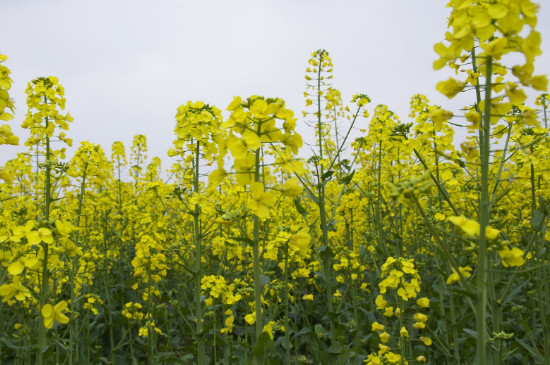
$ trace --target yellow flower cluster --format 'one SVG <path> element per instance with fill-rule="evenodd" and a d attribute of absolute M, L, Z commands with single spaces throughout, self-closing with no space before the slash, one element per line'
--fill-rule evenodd
<path fill-rule="evenodd" d="M 420 277 L 417 271 L 414 267 L 414 260 L 401 258 L 396 259 L 390 256 L 381 268 L 383 280 L 379 283 L 380 293 L 385 294 L 388 288 L 397 289 L 397 293 L 403 300 L 407 301 L 408 299 L 415 298 L 420 290 Z"/>
<path fill-rule="evenodd" d="M 255 180 L 255 168 L 258 151 L 263 143 L 273 144 L 282 143 L 285 149 L 278 149 L 278 153 L 285 158 L 292 159 L 291 155 L 296 155 L 303 142 L 301 136 L 295 132 L 296 119 L 293 112 L 285 107 L 285 102 L 278 98 L 266 98 L 258 96 L 253 96 L 244 101 L 239 97 L 235 97 L 227 109 L 231 114 L 227 121 L 222 124 L 223 128 L 230 129 L 227 138 L 227 148 L 235 159 L 234 164 L 237 182 L 242 185 L 248 185 Z M 277 125 L 277 121 L 282 121 L 282 126 Z"/>
<path fill-rule="evenodd" d="M 28 146 L 43 145 L 50 145 L 45 141 L 53 138 L 57 126 L 61 131 L 55 136 L 61 141 L 65 142 L 69 147 L 72 146 L 72 140 L 65 135 L 69 125 L 73 120 L 69 113 L 61 114 L 65 107 L 66 100 L 64 96 L 64 89 L 57 77 L 48 76 L 50 77 L 40 77 L 29 83 L 25 91 L 27 94 L 27 105 L 29 109 L 25 119 L 22 124 L 23 128 L 30 129 L 30 137 L 24 144 Z M 65 155 L 65 147 L 58 150 L 51 150 L 53 157 L 63 159 Z M 51 155 L 46 158 L 52 159 Z"/>
<path fill-rule="evenodd" d="M 421 309 L 429 308 L 430 302 L 428 298 L 424 297 L 416 299 L 416 311 L 412 318 L 414 321 L 410 327 L 412 331 L 412 337 L 406 326 L 401 325 L 405 320 L 403 314 L 407 312 L 409 299 L 416 298 L 417 294 L 420 290 L 420 277 L 414 266 L 414 260 L 410 259 L 389 257 L 381 268 L 381 274 L 384 279 L 379 283 L 380 293 L 375 300 L 376 309 L 382 311 L 385 318 L 384 322 L 389 323 L 389 319 L 395 317 L 397 323 L 401 326 L 398 333 L 400 338 L 399 347 L 405 348 L 401 341 L 409 340 L 414 341 L 416 336 L 416 331 L 425 329 L 428 316 L 420 312 Z M 387 345 L 392 338 L 390 325 L 385 325 L 376 321 L 371 324 L 371 330 L 378 333 L 378 336 L 381 342 L 377 353 L 371 353 L 364 362 L 368 364 L 386 364 L 399 363 L 401 360 L 401 355 L 397 355 L 390 351 L 392 349 Z M 417 338 L 427 346 L 431 345 L 431 339 L 421 336 Z M 387 293 L 387 288 L 397 289 L 393 296 Z M 390 305 L 394 298 L 400 298 L 400 301 L 396 302 L 394 306 Z"/>
<path fill-rule="evenodd" d="M 12 81 L 10 77 L 10 70 L 5 66 L 2 63 L 7 60 L 7 56 L 0 54 L 0 121 L 7 121 L 13 119 L 14 108 L 14 104 L 8 93 L 11 87 Z M 11 128 L 8 124 L 0 125 L 0 144 L 18 145 L 19 141 L 18 137 L 13 134 Z M 10 111 L 6 111 L 7 108 Z"/>

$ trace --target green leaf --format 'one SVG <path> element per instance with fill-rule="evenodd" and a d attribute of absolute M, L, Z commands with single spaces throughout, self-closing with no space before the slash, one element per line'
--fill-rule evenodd
<path fill-rule="evenodd" d="M 330 179 L 332 176 L 334 172 L 333 170 L 330 170 L 326 172 L 322 175 L 322 180 L 323 182 Z"/>
<path fill-rule="evenodd" d="M 341 343 L 339 342 L 334 342 L 336 343 L 332 343 L 329 348 L 328 351 L 330 354 L 339 354 L 342 352 L 343 348 Z"/>
<path fill-rule="evenodd" d="M 537 210 L 535 210 L 533 216 L 532 221 L 532 225 L 533 229 L 538 231 L 541 227 L 540 226 L 543 220 L 543 215 Z"/>
<path fill-rule="evenodd" d="M 477 332 L 473 330 L 469 329 L 463 329 L 463 331 L 471 336 L 476 339 L 477 339 Z"/>
<path fill-rule="evenodd" d="M 293 338 L 306 334 L 310 333 L 313 331 L 310 328 L 306 327 L 304 327 L 299 331 L 294 334 Z"/>
<path fill-rule="evenodd" d="M 269 276 L 261 274 L 260 277 L 260 284 L 261 286 L 269 284 L 271 280 L 269 277 Z"/>
<path fill-rule="evenodd" d="M 189 354 L 186 355 L 180 358 L 172 357 L 158 358 L 158 361 L 161 362 L 167 363 L 171 363 L 188 364 L 193 358 L 193 356 Z"/>
<path fill-rule="evenodd" d="M 295 206 L 297 210 L 302 216 L 306 216 L 308 212 L 307 211 L 300 203 L 300 198 L 295 198 L 294 201 Z"/>
<path fill-rule="evenodd" d="M 339 178 L 339 182 L 345 185 L 348 185 L 352 180 L 354 176 L 355 172 L 355 170 L 353 170 L 350 174 L 340 179 Z"/>
<path fill-rule="evenodd" d="M 543 363 L 544 361 L 543 357 L 537 349 L 526 342 L 525 339 L 516 339 L 517 344 L 518 343 L 528 351 L 532 354 L 535 359 L 535 363 Z"/>
<path fill-rule="evenodd" d="M 316 196 L 311 192 L 309 190 L 307 191 L 307 195 L 315 204 L 319 204 L 319 200 L 317 196 Z"/>
<path fill-rule="evenodd" d="M 19 346 L 13 339 L 7 338 L 2 337 L 1 339 L 0 337 L 0 342 L 9 348 L 15 350 L 26 350 L 28 351 L 30 347 L 28 346 Z"/>
<path fill-rule="evenodd" d="M 253 352 L 254 357 L 259 360 L 263 360 L 265 354 L 269 352 L 273 349 L 274 345 L 273 341 L 269 334 L 265 331 L 260 334 L 260 335 L 254 347 Z"/>
<path fill-rule="evenodd" d="M 512 300 L 528 283 L 529 285 L 529 280 L 526 280 L 524 281 L 511 291 L 508 294 L 503 301 L 502 305 L 503 304 L 506 303 Z"/>
<path fill-rule="evenodd" d="M 314 326 L 314 330 L 317 336 L 322 339 L 327 338 L 329 333 L 321 324 L 317 324 Z"/>

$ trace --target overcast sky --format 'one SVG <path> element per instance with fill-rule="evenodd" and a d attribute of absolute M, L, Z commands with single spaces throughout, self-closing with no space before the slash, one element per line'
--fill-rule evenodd
<path fill-rule="evenodd" d="M 165 153 L 173 142 L 174 117 L 177 107 L 189 100 L 201 100 L 225 109 L 235 95 L 247 97 L 253 94 L 282 97 L 299 117 L 304 108 L 305 72 L 310 54 L 320 47 L 328 50 L 334 62 L 334 86 L 341 91 L 346 102 L 354 93 L 365 93 L 372 98 L 371 111 L 376 104 L 386 104 L 406 122 L 411 95 L 423 92 L 433 103 L 457 111 L 460 101 L 450 102 L 434 90 L 436 83 L 449 77 L 450 71 L 433 71 L 432 64 L 436 57 L 432 45 L 443 40 L 449 11 L 444 0 L 279 0 L 273 1 L 191 0 L 0 0 L 0 33 L 2 37 L 0 52 L 10 57 L 4 64 L 11 69 L 14 83 L 10 93 L 16 104 L 16 119 L 9 122 L 23 144 L 28 134 L 19 127 L 27 111 L 24 90 L 29 81 L 39 76 L 57 76 L 66 89 L 67 109 L 75 120 L 68 133 L 77 146 L 83 140 L 100 143 L 109 156 L 112 141 L 123 140 L 128 152 L 134 134 L 146 134 L 151 157 L 160 155 L 167 169 L 169 160 Z M 550 2 L 541 1 L 537 30 L 542 34 L 544 54 L 536 62 L 536 74 L 550 74 Z M 1 146 L 0 164 L 25 148 Z"/>

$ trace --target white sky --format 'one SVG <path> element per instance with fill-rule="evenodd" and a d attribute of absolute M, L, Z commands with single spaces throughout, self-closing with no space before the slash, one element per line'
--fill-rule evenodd
<path fill-rule="evenodd" d="M 224 110 L 236 94 L 245 98 L 253 94 L 282 97 L 299 118 L 304 107 L 305 71 L 311 53 L 320 47 L 329 51 L 335 65 L 333 86 L 340 90 L 346 102 L 356 93 L 365 93 L 372 98 L 371 111 L 376 104 L 386 104 L 404 121 L 408 120 L 410 96 L 422 92 L 434 103 L 455 111 L 472 101 L 472 96 L 451 102 L 435 90 L 436 83 L 449 77 L 450 71 L 433 71 L 432 64 L 436 57 L 432 45 L 443 40 L 449 11 L 444 0 L 276 0 L 271 1 L 189 0 L 0 0 L 0 33 L 2 37 L 0 52 L 10 57 L 4 64 L 11 69 L 14 83 L 10 93 L 17 107 L 15 119 L 9 122 L 23 145 L 28 134 L 19 127 L 27 111 L 24 90 L 29 81 L 39 76 L 57 76 L 65 87 L 67 103 L 66 109 L 76 118 L 68 133 L 77 147 L 82 140 L 100 143 L 109 156 L 112 141 L 123 140 L 128 154 L 133 136 L 138 133 L 147 135 L 150 157 L 159 156 L 164 161 L 163 168 L 169 167 L 166 152 L 173 142 L 174 117 L 177 107 L 189 100 L 202 100 Z M 537 29 L 542 35 L 544 52 L 550 51 L 550 2 L 539 0 L 541 4 Z M 537 59 L 536 74 L 550 74 L 550 59 L 547 53 Z M 1 146 L 0 163 L 13 157 L 25 147 Z"/>

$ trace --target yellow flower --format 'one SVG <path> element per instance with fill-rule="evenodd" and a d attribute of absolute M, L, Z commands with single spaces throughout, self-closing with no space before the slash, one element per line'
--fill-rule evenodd
<path fill-rule="evenodd" d="M 373 322 L 375 323 L 372 323 L 372 331 L 379 332 L 384 331 L 385 327 L 385 326 L 377 322 Z"/>
<path fill-rule="evenodd" d="M 534 89 L 537 90 L 542 91 L 546 91 L 548 87 L 548 80 L 546 75 L 536 75 L 538 76 L 534 76 L 529 79 L 529 82 Z"/>
<path fill-rule="evenodd" d="M 390 335 L 386 332 L 382 332 L 384 333 L 379 334 L 379 338 L 381 339 L 382 343 L 387 343 L 389 341 L 390 337 Z"/>
<path fill-rule="evenodd" d="M 299 184 L 299 180 L 295 177 L 294 177 L 284 182 L 282 190 L 284 195 L 291 197 L 295 197 L 302 193 L 303 189 Z"/>
<path fill-rule="evenodd" d="M 266 332 L 269 336 L 272 340 L 273 338 L 273 324 L 276 322 L 270 321 L 263 327 L 262 332 Z"/>
<path fill-rule="evenodd" d="M 254 324 L 256 320 L 256 316 L 255 311 L 254 313 L 248 314 L 244 318 L 246 322 L 250 325 L 252 325 Z"/>
<path fill-rule="evenodd" d="M 452 268 L 452 273 L 448 278 L 446 281 L 446 285 L 453 283 L 453 282 L 457 282 L 461 280 L 460 275 L 456 272 L 454 268 Z M 464 267 L 459 267 L 459 269 L 462 274 L 465 278 L 467 278 L 471 276 L 470 271 L 472 271 L 472 268 L 468 266 Z"/>
<path fill-rule="evenodd" d="M 523 104 L 523 103 L 527 97 L 526 93 L 522 89 L 518 87 L 518 84 L 510 82 L 508 82 L 507 85 L 506 89 L 506 93 L 511 103 L 515 105 L 519 105 Z"/>
<path fill-rule="evenodd" d="M 233 111 L 240 107 L 242 101 L 241 97 L 237 96 L 235 96 L 233 100 L 227 108 L 228 111 Z"/>
<path fill-rule="evenodd" d="M 433 343 L 432 342 L 431 338 L 427 337 L 425 337 L 422 336 L 418 338 L 425 344 L 423 345 L 429 346 Z"/>
<path fill-rule="evenodd" d="M 414 316 L 415 321 L 420 322 L 426 322 L 428 318 L 427 316 L 421 313 L 416 313 Z"/>
<path fill-rule="evenodd" d="M 433 109 L 429 111 L 430 115 L 431 118 L 434 123 L 441 123 L 446 121 L 452 118 L 454 114 L 450 111 L 442 109 Z"/>
<path fill-rule="evenodd" d="M 486 43 L 480 43 L 481 48 L 486 51 L 481 55 L 486 56 L 492 56 L 498 59 L 500 57 L 507 52 L 506 47 L 508 43 L 507 38 L 501 37 L 502 38 L 497 38 L 490 41 Z"/>
<path fill-rule="evenodd" d="M 374 354 L 369 354 L 369 356 L 363 361 L 367 364 L 365 365 L 381 365 L 382 363 L 382 361 L 380 357 Z"/>
<path fill-rule="evenodd" d="M 256 99 L 253 104 L 250 108 L 250 110 L 255 117 L 258 118 L 263 118 L 267 117 L 268 113 L 269 113 L 268 106 L 267 102 L 263 99 Z"/>
<path fill-rule="evenodd" d="M 480 227 L 478 222 L 467 218 L 463 216 L 451 216 L 446 219 L 451 222 L 469 236 L 471 237 L 475 237 L 479 236 Z"/>
<path fill-rule="evenodd" d="M 232 134 L 230 134 L 227 139 L 227 147 L 230 151 L 233 156 L 237 159 L 241 159 L 245 158 L 249 150 L 247 145 L 245 144 L 245 140 L 238 137 Z"/>
<path fill-rule="evenodd" d="M 65 221 L 56 220 L 55 224 L 57 229 L 58 233 L 64 236 L 69 236 L 71 232 L 75 231 L 76 229 L 69 222 Z"/>
<path fill-rule="evenodd" d="M 480 231 L 480 224 L 476 221 L 467 218 L 463 216 L 451 216 L 446 219 L 451 222 L 467 235 L 472 238 L 478 238 Z M 487 225 L 485 230 L 487 239 L 492 240 L 497 238 L 501 231 Z"/>
<path fill-rule="evenodd" d="M 491 240 L 496 239 L 500 233 L 500 231 L 496 229 L 489 226 L 487 226 L 486 229 L 486 237 Z"/>
<path fill-rule="evenodd" d="M 511 250 L 507 248 L 499 251 L 499 255 L 501 259 L 503 265 L 506 267 L 521 266 L 525 264 L 524 253 L 521 249 L 515 247 L 511 249 Z"/>
<path fill-rule="evenodd" d="M 229 313 L 225 320 L 225 328 L 223 328 L 219 331 L 222 333 L 231 333 L 234 327 L 234 316 L 231 314 L 233 313 Z M 231 312 L 230 310 L 228 311 Z"/>
<path fill-rule="evenodd" d="M 430 303 L 430 300 L 428 298 L 424 297 L 417 299 L 416 304 L 419 306 L 424 308 L 428 308 Z"/>
<path fill-rule="evenodd" d="M 294 234 L 289 237 L 289 244 L 303 257 L 308 257 L 310 250 L 310 245 L 311 237 L 308 231 L 308 228 L 303 228 L 303 229 Z"/>
<path fill-rule="evenodd" d="M 385 355 L 385 359 L 391 364 L 396 364 L 400 363 L 401 359 L 401 355 L 390 352 L 386 354 Z"/>
<path fill-rule="evenodd" d="M 386 301 L 382 295 L 378 295 L 375 301 L 375 303 L 377 307 L 379 310 L 383 309 L 387 306 L 388 302 Z"/>
<path fill-rule="evenodd" d="M 36 231 L 32 231 L 27 234 L 27 237 L 29 244 L 33 245 L 38 244 L 42 242 L 50 244 L 53 243 L 53 238 L 51 230 L 47 228 L 41 227 L 43 228 L 40 228 Z"/>
<path fill-rule="evenodd" d="M 379 344 L 379 348 L 378 355 L 382 355 L 388 352 L 389 350 L 390 352 L 390 347 L 387 346 L 382 344 Z"/>
<path fill-rule="evenodd" d="M 313 294 L 305 294 L 302 298 L 303 300 L 307 300 L 312 301 L 314 300 L 314 298 Z"/>
<path fill-rule="evenodd" d="M 9 302 L 14 296 L 17 301 L 23 301 L 27 298 L 31 297 L 30 290 L 20 283 L 18 276 L 14 276 L 11 283 L 7 283 L 0 286 L 0 296 L 3 296 L 2 302 Z"/>
<path fill-rule="evenodd" d="M 208 183 L 210 187 L 217 187 L 222 180 L 227 176 L 227 171 L 223 168 L 219 168 L 217 169 L 212 171 L 209 176 L 208 179 Z"/>
<path fill-rule="evenodd" d="M 400 331 L 400 336 L 403 337 L 409 337 L 409 335 L 407 329 L 404 327 L 402 327 Z"/>
<path fill-rule="evenodd" d="M 248 208 L 256 215 L 261 219 L 269 217 L 270 212 L 268 206 L 273 203 L 274 197 L 272 193 L 265 193 L 263 184 L 258 182 L 254 182 L 251 186 L 251 194 L 248 200 Z"/>
<path fill-rule="evenodd" d="M 68 304 L 66 301 L 62 301 L 55 305 L 55 307 L 49 304 L 44 305 L 41 311 L 42 315 L 44 319 L 44 325 L 48 330 L 52 327 L 55 321 L 56 321 L 62 324 L 66 324 L 69 322 L 69 318 L 62 313 L 67 309 Z"/>
<path fill-rule="evenodd" d="M 391 306 L 385 308 L 385 312 L 383 314 L 384 316 L 389 317 L 393 316 L 394 312 L 393 306 L 392 308 Z"/>
<path fill-rule="evenodd" d="M 464 88 L 466 84 L 467 83 L 458 81 L 452 78 L 450 78 L 446 81 L 442 81 L 437 84 L 436 89 L 450 99 L 451 99 L 464 89 Z"/>

